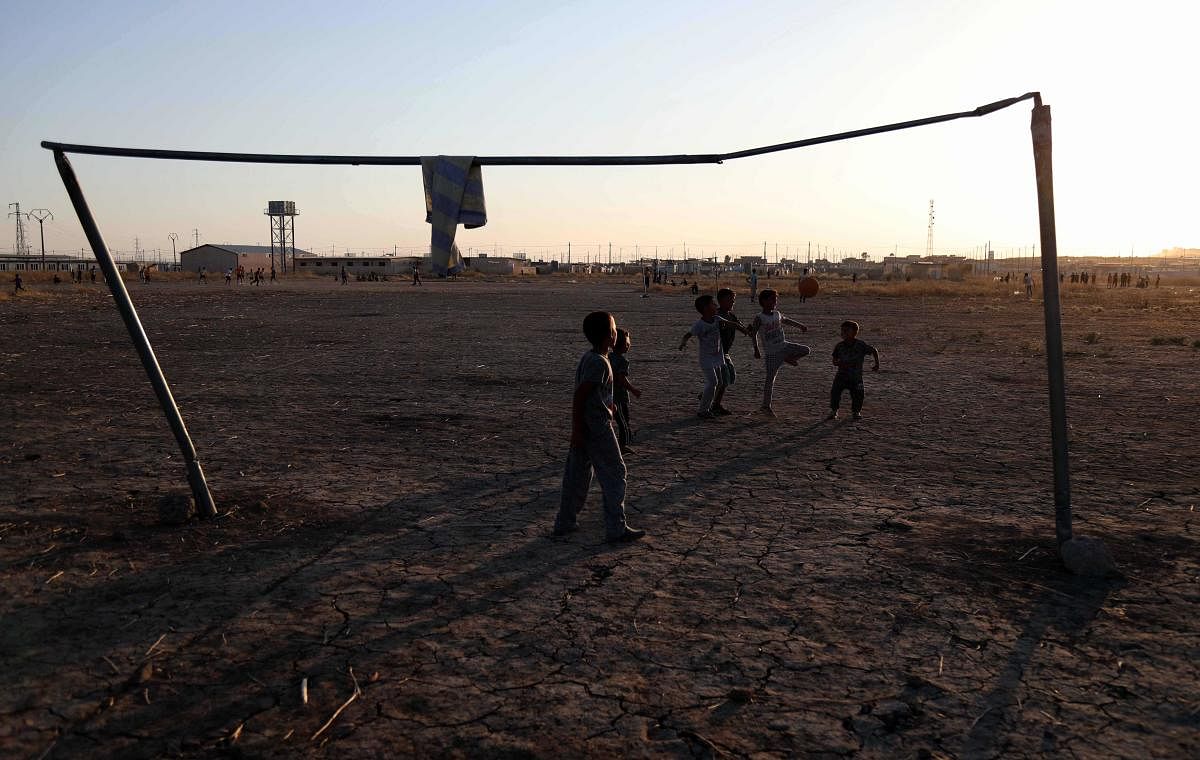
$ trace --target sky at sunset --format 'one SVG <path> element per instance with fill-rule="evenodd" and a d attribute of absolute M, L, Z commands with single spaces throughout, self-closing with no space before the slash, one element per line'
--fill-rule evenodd
<path fill-rule="evenodd" d="M 76 251 L 86 243 L 43 140 L 130 147 L 249 152 L 405 155 L 548 155 L 722 152 L 957 111 L 1038 89 L 1053 113 L 1059 254 L 1148 255 L 1173 246 L 1200 246 L 1200 114 L 1195 47 L 1200 4 L 1179 2 L 797 2 L 704 3 L 546 2 L 464 3 L 50 2 L 4 3 L 0 42 L 0 192 L 4 202 L 54 212 L 45 229 L 47 250 Z M 458 235 L 461 248 L 553 253 L 571 240 L 576 251 L 614 244 L 614 255 L 723 251 L 804 254 L 809 243 L 844 255 L 924 252 L 929 199 L 936 201 L 935 249 L 963 252 L 990 242 L 999 253 L 1037 243 L 1037 214 L 1029 131 L 1029 101 L 989 116 L 716 165 L 641 167 L 484 167 L 489 224 Z M 181 250 L 199 229 L 201 242 L 270 244 L 266 201 L 295 200 L 298 247 L 338 252 L 427 246 L 429 240 L 419 168 L 258 166 L 71 156 L 110 249 L 170 249 L 169 232 L 179 233 Z M 5 217 L 0 254 L 13 250 L 14 219 Z"/>

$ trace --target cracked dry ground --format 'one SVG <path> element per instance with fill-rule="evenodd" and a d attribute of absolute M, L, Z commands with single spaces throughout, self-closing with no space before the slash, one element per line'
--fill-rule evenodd
<path fill-rule="evenodd" d="M 630 284 L 548 283 L 288 284 L 272 289 L 132 282 L 133 295 L 198 446 L 223 516 L 177 528 L 156 525 L 155 499 L 183 483 L 179 456 L 109 299 L 97 291 L 0 303 L 3 436 L 0 440 L 1 665 L 0 753 L 7 757 L 296 756 L 840 755 L 869 757 L 1196 756 L 1200 751 L 1200 570 L 1197 566 L 1196 372 L 1200 356 L 1190 345 L 1151 346 L 1154 335 L 1200 335 L 1200 294 L 1183 288 L 1067 297 L 1064 307 L 1077 533 L 1104 538 L 1127 577 L 1089 582 L 1067 577 L 1055 563 L 1040 307 L 1007 294 L 910 299 L 829 292 L 801 306 L 788 292 L 780 310 L 812 325 L 814 356 L 780 374 L 776 421 L 754 416 L 763 372 L 743 337 L 734 346 L 741 373 L 726 402 L 742 414 L 706 423 L 692 417 L 700 381 L 693 352 L 674 349 L 694 317 L 690 295 L 660 294 L 642 300 Z M 558 498 L 581 316 L 602 307 L 633 331 L 632 378 L 646 393 L 634 406 L 637 452 L 629 457 L 629 518 L 650 537 L 619 549 L 604 545 L 595 489 L 579 533 L 564 541 L 548 537 Z M 867 420 L 821 424 L 831 372 L 825 358 L 848 316 L 882 352 L 885 372 L 868 376 Z"/>

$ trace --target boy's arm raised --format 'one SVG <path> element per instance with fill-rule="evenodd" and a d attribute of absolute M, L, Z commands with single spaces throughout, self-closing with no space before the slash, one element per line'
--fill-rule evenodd
<path fill-rule="evenodd" d="M 748 336 L 751 334 L 746 327 L 741 324 L 738 320 L 724 317 L 719 314 L 715 316 L 717 320 L 730 326 Z"/>

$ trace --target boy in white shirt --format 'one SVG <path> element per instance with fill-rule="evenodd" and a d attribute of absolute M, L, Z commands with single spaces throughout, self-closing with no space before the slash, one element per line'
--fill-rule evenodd
<path fill-rule="evenodd" d="M 695 307 L 701 316 L 684 335 L 679 347 L 681 351 L 685 348 L 689 339 L 694 336 L 698 338 L 699 362 L 705 385 L 700 401 L 697 416 L 703 419 L 713 419 L 716 415 L 711 411 L 718 390 L 723 384 L 723 371 L 725 359 L 720 333 L 722 325 L 732 325 L 737 329 L 745 331 L 739 324 L 724 319 L 717 315 L 718 305 L 712 295 L 702 295 L 695 300 Z"/>
<path fill-rule="evenodd" d="M 776 308 L 778 303 L 778 292 L 773 289 L 764 289 L 759 295 L 759 302 L 762 310 L 750 324 L 748 333 L 754 341 L 755 358 L 760 358 L 760 334 L 765 347 L 766 357 L 766 373 L 763 402 L 761 411 L 768 416 L 775 417 L 772 405 L 774 384 L 777 373 L 785 362 L 794 366 L 798 363 L 798 359 L 810 354 L 809 346 L 788 342 L 783 329 L 785 324 L 799 328 L 803 332 L 807 332 L 807 327 L 801 323 L 783 316 Z"/>

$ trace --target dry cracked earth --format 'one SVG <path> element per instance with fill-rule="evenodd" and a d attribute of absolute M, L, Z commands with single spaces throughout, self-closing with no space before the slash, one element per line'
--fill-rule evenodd
<path fill-rule="evenodd" d="M 0 302 L 0 666 L 0 754 L 9 757 L 580 757 L 1196 757 L 1200 752 L 1200 592 L 1197 349 L 1150 339 L 1200 333 L 1200 288 L 1098 293 L 1063 302 L 1076 533 L 1104 539 L 1124 576 L 1101 580 L 1070 577 L 1056 560 L 1040 304 L 1003 292 L 901 298 L 840 285 L 801 305 L 788 289 L 780 310 L 808 324 L 813 356 L 780 372 L 774 421 L 755 415 L 763 372 L 743 337 L 733 346 L 741 376 L 726 398 L 736 415 L 711 422 L 693 417 L 700 381 L 693 352 L 675 349 L 696 314 L 683 290 L 640 298 L 634 285 L 615 281 L 358 283 L 300 280 L 269 288 L 130 283 L 131 292 L 194 438 L 221 513 L 215 520 L 159 525 L 156 500 L 185 486 L 180 457 L 109 297 L 92 287 Z M 635 452 L 628 457 L 630 522 L 650 532 L 642 543 L 604 545 L 596 487 L 576 535 L 550 538 L 566 450 L 573 365 L 586 348 L 578 324 L 589 309 L 610 309 L 633 334 Z M 883 355 L 883 372 L 867 376 L 866 420 L 825 423 L 831 351 L 843 318 L 856 318 Z M 754 311 L 742 292 L 739 315 Z"/>

